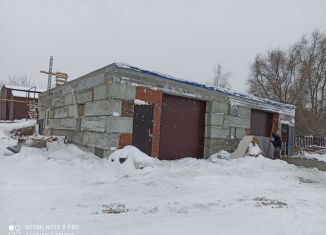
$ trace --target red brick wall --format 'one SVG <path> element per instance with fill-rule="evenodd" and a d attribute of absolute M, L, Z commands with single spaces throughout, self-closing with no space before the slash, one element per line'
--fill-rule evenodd
<path fill-rule="evenodd" d="M 273 128 L 272 132 L 274 132 L 274 133 L 278 131 L 279 127 L 279 114 L 275 113 L 274 112 L 273 117 L 272 124 L 273 122 Z"/>
<path fill-rule="evenodd" d="M 152 144 L 152 148 L 151 155 L 154 157 L 158 157 L 159 153 L 160 133 L 161 112 L 162 106 L 162 99 L 163 95 L 162 91 L 141 87 L 137 87 L 136 90 L 136 99 L 139 99 L 147 102 L 154 105 L 153 118 L 153 131 Z"/>
<path fill-rule="evenodd" d="M 11 102 L 11 104 L 10 109 L 11 107 L 10 114 L 10 118 L 11 120 L 27 118 L 28 120 L 29 116 L 28 111 L 28 107 L 27 103 L 17 102 Z M 22 101 L 25 102 L 26 100 L 26 98 L 18 97 L 14 97 L 12 96 L 11 98 L 18 101 Z M 36 101 L 37 103 L 37 100 Z"/>
<path fill-rule="evenodd" d="M 132 143 L 132 134 L 130 133 L 122 133 L 120 134 L 119 143 L 119 148 L 122 148 L 128 145 L 131 145 Z"/>

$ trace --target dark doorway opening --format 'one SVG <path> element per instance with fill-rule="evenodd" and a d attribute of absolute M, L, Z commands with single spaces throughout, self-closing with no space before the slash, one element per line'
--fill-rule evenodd
<path fill-rule="evenodd" d="M 273 114 L 271 113 L 252 109 L 251 112 L 251 134 L 257 136 L 271 137 L 272 128 Z"/>
<path fill-rule="evenodd" d="M 132 141 L 132 145 L 136 147 L 142 151 L 143 152 L 150 156 L 151 154 L 152 141 L 153 121 L 153 105 L 135 105 L 134 108 L 133 129 Z"/>

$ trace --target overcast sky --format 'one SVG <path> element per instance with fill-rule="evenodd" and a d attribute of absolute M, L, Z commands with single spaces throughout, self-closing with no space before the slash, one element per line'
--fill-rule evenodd
<path fill-rule="evenodd" d="M 73 79 L 114 62 L 123 62 L 147 69 L 161 72 L 181 78 L 202 82 L 212 79 L 214 64 L 219 63 L 228 71 L 232 71 L 231 84 L 235 90 L 245 91 L 249 68 L 256 54 L 261 53 L 273 48 L 286 48 L 306 34 L 315 29 L 326 31 L 326 0 L 240 0 L 236 1 L 226 0 L 88 0 L 0 0 L 0 80 L 7 80 L 9 75 L 25 74 L 45 87 L 47 76 L 38 72 L 42 69 L 48 70 L 49 56 L 54 55 L 54 71 L 67 72 Z"/>

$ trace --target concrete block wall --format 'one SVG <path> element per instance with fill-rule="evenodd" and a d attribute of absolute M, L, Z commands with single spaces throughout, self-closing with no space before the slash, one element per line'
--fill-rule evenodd
<path fill-rule="evenodd" d="M 233 107 L 231 107 L 231 103 L 227 97 L 219 99 L 221 100 L 217 101 L 207 101 L 205 119 L 205 141 L 204 156 L 207 157 L 221 150 L 234 150 L 237 146 L 242 137 L 246 135 L 246 134 L 250 128 L 250 115 L 251 111 L 249 107 L 238 105 L 233 104 L 232 103 Z"/>
<path fill-rule="evenodd" d="M 84 150 L 90 151 L 101 157 L 106 157 L 117 148 L 122 147 L 131 143 L 133 120 L 133 102 L 136 96 L 136 87 L 132 86 L 131 83 L 114 78 L 111 74 L 107 73 L 102 76 L 98 72 L 94 83 L 91 82 L 91 78 L 81 84 L 73 81 L 62 87 L 55 88 L 49 93 L 43 93 L 40 97 L 40 119 L 44 119 L 44 133 L 50 135 L 67 136 L 71 141 Z M 102 83 L 98 82 L 99 76 Z"/>
<path fill-rule="evenodd" d="M 44 132 L 47 134 L 66 135 L 77 145 L 102 157 L 108 156 L 115 148 L 119 148 L 132 143 L 133 102 L 136 97 L 154 105 L 154 120 L 152 153 L 158 156 L 159 150 L 160 117 L 162 93 L 192 98 L 206 101 L 205 126 L 205 143 L 204 156 L 207 157 L 223 149 L 230 150 L 235 149 L 241 138 L 250 132 L 250 120 L 251 108 L 261 109 L 254 104 L 241 104 L 231 100 L 226 94 L 193 86 L 176 81 L 163 79 L 152 75 L 115 67 L 114 65 L 110 65 L 72 81 L 63 86 L 53 89 L 51 94 L 45 93 L 41 94 L 39 101 L 44 108 L 40 110 L 40 118 L 46 119 Z"/>

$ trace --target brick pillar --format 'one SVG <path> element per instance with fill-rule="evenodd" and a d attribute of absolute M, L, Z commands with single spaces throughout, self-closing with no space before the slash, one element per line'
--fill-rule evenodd
<path fill-rule="evenodd" d="M 157 158 L 159 155 L 160 132 L 161 113 L 162 107 L 162 99 L 163 95 L 162 91 L 143 87 L 137 87 L 136 92 L 136 99 L 142 100 L 150 104 L 154 105 L 153 116 L 153 130 L 152 145 L 151 154 L 152 156 Z"/>
<path fill-rule="evenodd" d="M 119 148 L 122 148 L 128 145 L 132 145 L 132 134 L 128 133 L 122 133 L 120 134 L 119 143 Z"/>
<path fill-rule="evenodd" d="M 274 132 L 274 133 L 278 131 L 280 127 L 279 124 L 279 115 L 278 113 L 274 113 L 273 115 L 273 119 L 272 121 L 273 125 L 273 129 L 272 132 Z"/>

